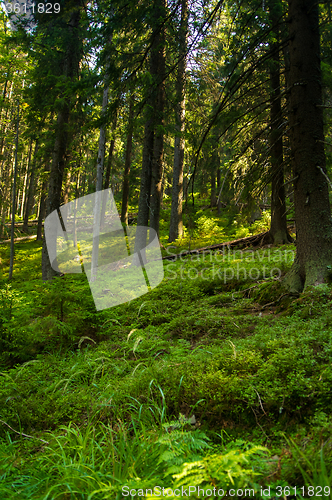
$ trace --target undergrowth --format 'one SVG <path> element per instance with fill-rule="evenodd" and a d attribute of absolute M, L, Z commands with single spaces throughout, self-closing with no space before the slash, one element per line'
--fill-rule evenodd
<path fill-rule="evenodd" d="M 302 488 L 293 498 L 307 497 L 309 486 L 331 487 L 331 411 L 332 407 L 331 286 L 323 285 L 309 289 L 300 296 L 282 292 L 282 277 L 291 265 L 295 251 L 292 245 L 274 248 L 227 250 L 165 261 L 163 282 L 148 294 L 108 310 L 97 312 L 85 275 L 66 275 L 45 284 L 40 279 L 40 244 L 31 241 L 17 244 L 14 278 L 10 284 L 5 280 L 9 249 L 4 245 L 0 248 L 3 273 L 0 289 L 0 345 L 1 349 L 0 422 L 0 499 L 56 499 L 157 498 L 162 495 L 156 487 L 170 488 L 166 498 L 178 498 L 174 490 L 192 487 L 189 497 L 199 499 L 197 487 L 205 491 L 205 497 L 213 497 L 213 487 L 224 491 L 222 498 L 232 498 L 230 490 L 254 492 L 253 498 L 278 498 L 286 486 Z M 197 215 L 196 231 L 207 231 L 204 212 Z M 219 234 L 210 221 L 209 231 Z M 167 251 L 177 253 L 181 247 Z"/>

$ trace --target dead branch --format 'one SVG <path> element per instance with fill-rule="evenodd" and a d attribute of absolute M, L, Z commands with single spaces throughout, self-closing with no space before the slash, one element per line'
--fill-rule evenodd
<path fill-rule="evenodd" d="M 0 423 L 4 424 L 5 425 L 15 433 L 21 436 L 31 439 L 35 439 L 40 441 L 46 444 L 48 444 L 50 443 L 40 438 L 34 437 L 21 432 L 17 431 L 14 429 L 8 424 L 5 421 L 1 420 L 0 419 Z"/>

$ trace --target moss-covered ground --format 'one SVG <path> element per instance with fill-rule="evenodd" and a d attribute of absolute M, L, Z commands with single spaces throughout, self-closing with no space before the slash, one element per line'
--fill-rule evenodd
<path fill-rule="evenodd" d="M 97 312 L 85 275 L 65 275 L 49 283 L 42 283 L 40 271 L 41 244 L 35 241 L 17 242 L 13 280 L 8 284 L 9 245 L 1 245 L 0 331 L 1 363 L 0 396 L 0 499 L 75 499 L 174 498 L 331 498 L 332 362 L 332 288 L 328 283 L 305 291 L 301 296 L 284 294 L 281 279 L 291 266 L 295 253 L 295 246 L 236 249 L 190 256 L 164 262 L 164 279 L 158 287 L 131 302 Z M 209 212 L 202 210 L 196 216 L 193 232 L 173 248 L 166 242 L 166 231 L 162 236 L 165 255 L 187 249 L 245 236 L 265 229 L 269 217 L 252 227 L 229 219 L 212 221 Z"/>

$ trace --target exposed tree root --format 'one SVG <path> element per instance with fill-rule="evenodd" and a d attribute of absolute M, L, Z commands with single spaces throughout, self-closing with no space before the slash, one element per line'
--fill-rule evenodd
<path fill-rule="evenodd" d="M 261 310 L 263 310 L 271 306 L 278 304 L 281 300 L 283 298 L 286 296 L 294 296 L 298 297 L 299 295 L 299 293 L 291 292 L 287 292 L 289 293 L 284 293 L 276 300 L 272 302 L 268 303 L 261 307 Z"/>

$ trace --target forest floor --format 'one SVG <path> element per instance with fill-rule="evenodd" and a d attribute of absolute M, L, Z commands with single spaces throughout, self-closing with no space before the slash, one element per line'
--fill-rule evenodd
<path fill-rule="evenodd" d="M 49 283 L 41 282 L 41 243 L 32 240 L 17 242 L 13 281 L 8 285 L 9 245 L 0 245 L 2 273 L 0 304 L 1 383 L 0 388 L 0 499 L 118 499 L 139 497 L 150 498 L 331 498 L 332 364 L 332 287 L 328 283 L 308 290 L 299 297 L 282 291 L 282 278 L 291 265 L 295 254 L 295 246 L 216 250 L 199 255 L 182 256 L 175 261 L 164 261 L 164 278 L 161 284 L 144 296 L 112 308 L 96 312 L 86 275 L 66 275 Z M 218 222 L 202 211 L 196 218 L 194 235 L 189 238 L 192 248 L 249 235 L 265 229 L 264 224 L 248 227 L 233 221 L 226 231 L 224 222 Z M 189 248 L 188 242 L 170 247 L 164 234 L 165 255 Z"/>

